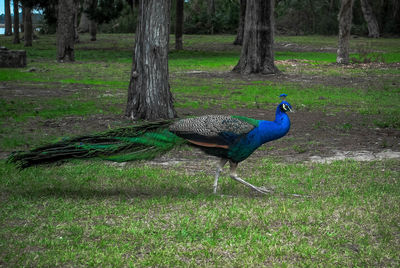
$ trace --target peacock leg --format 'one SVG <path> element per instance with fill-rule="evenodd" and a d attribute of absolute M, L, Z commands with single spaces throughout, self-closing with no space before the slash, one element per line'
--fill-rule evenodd
<path fill-rule="evenodd" d="M 237 163 L 230 161 L 230 177 L 235 180 L 249 187 L 258 192 L 265 194 L 271 192 L 263 188 L 257 187 L 247 182 L 239 177 L 238 176 L 236 172 L 236 171 L 238 164 L 239 163 Z"/>
<path fill-rule="evenodd" d="M 213 186 L 213 193 L 216 194 L 218 185 L 218 181 L 220 173 L 222 170 L 224 166 L 228 160 L 223 158 L 221 158 L 219 163 L 217 165 L 217 169 L 216 171 L 215 178 Z"/>

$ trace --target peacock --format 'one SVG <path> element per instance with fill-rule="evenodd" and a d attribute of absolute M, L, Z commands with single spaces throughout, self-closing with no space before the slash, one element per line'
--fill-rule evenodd
<path fill-rule="evenodd" d="M 237 174 L 238 164 L 247 158 L 259 147 L 267 142 L 278 139 L 286 135 L 290 128 L 290 120 L 287 112 L 292 111 L 292 106 L 285 99 L 288 94 L 281 94 L 281 101 L 277 107 L 274 121 L 258 120 L 240 116 L 218 115 L 207 115 L 181 119 L 144 122 L 131 126 L 110 130 L 105 132 L 71 138 L 67 138 L 57 142 L 39 147 L 29 151 L 22 151 L 14 152 L 8 157 L 8 161 L 15 164 L 22 169 L 35 165 L 50 163 L 66 159 L 99 157 L 103 159 L 119 162 L 139 160 L 150 160 L 165 153 L 178 146 L 187 145 L 198 147 L 207 154 L 215 156 L 220 158 L 215 175 L 213 187 L 213 193 L 217 193 L 218 183 L 221 171 L 229 160 L 230 166 L 230 177 L 258 192 L 265 193 L 270 192 L 262 187 L 257 187 L 240 178 Z"/>

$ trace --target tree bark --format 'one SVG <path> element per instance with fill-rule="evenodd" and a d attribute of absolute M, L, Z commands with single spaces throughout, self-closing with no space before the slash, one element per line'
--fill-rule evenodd
<path fill-rule="evenodd" d="M 96 41 L 97 37 L 97 22 L 93 20 L 90 20 L 89 18 L 89 31 L 91 38 L 90 40 L 92 41 Z M 97 6 L 97 0 L 90 0 L 92 1 L 91 4 L 95 6 Z"/>
<path fill-rule="evenodd" d="M 368 30 L 369 32 L 368 36 L 372 38 L 379 38 L 379 26 L 376 18 L 374 14 L 371 6 L 368 1 L 369 0 L 361 0 L 361 6 L 364 18 L 366 21 L 368 26 Z"/>
<path fill-rule="evenodd" d="M 12 23 L 11 19 L 10 4 L 10 0 L 5 0 L 5 34 L 7 36 L 11 36 L 12 34 Z"/>
<path fill-rule="evenodd" d="M 32 16 L 31 12 L 31 8 L 27 7 L 26 6 L 24 11 L 25 13 L 25 18 L 24 29 L 25 27 L 24 36 L 24 46 L 27 47 L 32 46 L 33 34 Z"/>
<path fill-rule="evenodd" d="M 22 5 L 22 20 L 20 24 L 20 31 L 22 34 L 25 30 L 24 31 L 25 27 L 24 28 L 25 20 L 25 7 L 26 6 Z"/>
<path fill-rule="evenodd" d="M 236 45 L 242 45 L 243 41 L 244 27 L 245 22 L 246 6 L 246 0 L 240 0 L 240 9 L 239 26 L 237 32 L 236 38 L 233 44 Z"/>
<path fill-rule="evenodd" d="M 85 33 L 89 32 L 89 20 L 86 13 L 83 11 L 81 14 L 80 22 L 79 25 L 78 29 L 79 33 Z M 85 10 L 87 0 L 85 0 L 84 4 L 83 5 L 83 10 Z"/>
<path fill-rule="evenodd" d="M 354 0 L 341 0 L 341 8 L 339 14 L 339 32 L 337 56 L 336 62 L 340 64 L 349 64 L 349 44 L 350 34 L 352 19 L 352 8 Z"/>
<path fill-rule="evenodd" d="M 176 113 L 173 107 L 173 100 L 168 81 L 168 54 L 170 18 L 170 0 L 141 0 L 139 6 L 138 21 L 136 31 L 136 38 L 131 75 L 128 91 L 128 98 L 126 110 L 126 116 L 134 120 L 143 119 L 147 120 L 168 119 L 176 117 Z"/>
<path fill-rule="evenodd" d="M 74 41 L 75 43 L 79 43 L 80 41 L 78 29 L 79 25 L 78 19 L 79 11 L 80 7 L 79 2 L 75 2 L 74 15 Z"/>
<path fill-rule="evenodd" d="M 74 0 L 63 0 L 58 2 L 57 32 L 57 58 L 58 62 L 70 61 L 71 62 L 75 60 L 74 56 L 75 30 L 74 24 L 75 14 L 75 5 Z"/>
<path fill-rule="evenodd" d="M 183 48 L 183 42 L 182 38 L 183 34 L 183 27 L 184 7 L 184 0 L 176 0 L 176 14 L 175 33 L 175 49 L 178 50 L 182 50 Z"/>
<path fill-rule="evenodd" d="M 13 42 L 14 44 L 18 44 L 20 43 L 19 30 L 19 14 L 18 1 L 16 0 L 13 1 L 14 15 L 14 37 Z"/>
<path fill-rule="evenodd" d="M 215 0 L 208 0 L 208 25 L 210 29 L 210 34 L 213 35 L 214 33 L 214 26 L 213 19 L 215 15 Z"/>
<path fill-rule="evenodd" d="M 247 0 L 244 32 L 243 43 L 240 58 L 238 64 L 234 67 L 233 71 L 243 74 L 258 73 L 266 74 L 279 73 L 279 71 L 274 63 L 273 42 L 274 23 L 273 22 L 273 0 Z"/>

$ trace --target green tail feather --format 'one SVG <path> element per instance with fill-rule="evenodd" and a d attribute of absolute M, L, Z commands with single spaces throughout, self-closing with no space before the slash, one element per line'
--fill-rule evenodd
<path fill-rule="evenodd" d="M 14 152 L 9 156 L 8 161 L 14 163 L 20 167 L 25 168 L 34 165 L 58 161 L 63 159 L 100 157 L 109 160 L 119 162 L 147 159 L 152 159 L 169 151 L 176 146 L 184 144 L 185 140 L 168 131 L 168 126 L 174 121 L 168 121 L 150 122 L 128 127 L 121 128 L 97 134 L 83 136 L 67 139 L 51 144 L 39 147 L 30 151 L 26 151 Z"/>

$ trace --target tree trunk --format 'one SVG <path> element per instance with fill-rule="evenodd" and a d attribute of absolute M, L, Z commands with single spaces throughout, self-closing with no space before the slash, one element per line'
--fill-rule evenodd
<path fill-rule="evenodd" d="M 5 34 L 7 36 L 11 36 L 12 34 L 12 23 L 11 19 L 10 4 L 10 0 L 5 0 Z"/>
<path fill-rule="evenodd" d="M 25 7 L 26 6 L 22 5 L 22 20 L 20 24 L 20 31 L 21 33 L 25 31 L 25 26 L 24 28 L 25 20 Z"/>
<path fill-rule="evenodd" d="M 96 41 L 97 39 L 97 23 L 95 21 L 91 20 L 90 19 L 89 27 L 90 37 L 91 35 L 90 41 Z"/>
<path fill-rule="evenodd" d="M 309 6 L 309 8 L 311 11 L 312 28 L 312 33 L 314 34 L 316 30 L 316 14 L 314 6 L 313 0 L 309 0 L 308 2 Z"/>
<path fill-rule="evenodd" d="M 58 2 L 57 32 L 57 58 L 58 62 L 70 61 L 74 61 L 74 47 L 75 39 L 74 41 L 75 33 L 74 23 L 75 15 L 75 4 L 74 0 L 63 0 Z"/>
<path fill-rule="evenodd" d="M 84 12 L 87 0 L 86 0 L 83 5 L 83 13 L 82 11 L 80 21 L 78 29 L 79 33 L 85 33 L 89 32 L 89 20 L 86 13 Z"/>
<path fill-rule="evenodd" d="M 78 28 L 79 24 L 78 19 L 79 11 L 80 7 L 79 2 L 75 2 L 74 15 L 74 41 L 75 43 L 79 43 L 80 42 Z"/>
<path fill-rule="evenodd" d="M 340 64 L 349 64 L 349 44 L 350 34 L 352 19 L 352 8 L 354 0 L 341 0 L 341 8 L 339 14 L 339 37 L 338 44 L 337 57 L 336 62 Z"/>
<path fill-rule="evenodd" d="M 168 81 L 168 54 L 170 18 L 170 0 L 141 0 L 139 6 L 138 21 L 136 31 L 136 38 L 130 82 L 128 90 L 128 100 L 126 110 L 126 116 L 134 120 L 142 119 L 149 120 L 155 120 L 163 118 L 172 118 L 176 117 L 176 113 L 173 107 L 173 100 Z"/>
<path fill-rule="evenodd" d="M 379 36 L 379 28 L 377 20 L 374 14 L 370 4 L 369 4 L 368 0 L 361 0 L 361 6 L 363 14 L 368 26 L 368 30 L 369 32 L 368 36 L 372 38 L 378 38 Z"/>
<path fill-rule="evenodd" d="M 176 14 L 175 33 L 175 49 L 178 50 L 182 50 L 183 48 L 183 43 L 182 39 L 183 33 L 183 26 L 184 6 L 184 0 L 176 0 Z"/>
<path fill-rule="evenodd" d="M 278 73 L 280 72 L 274 64 L 273 41 L 273 33 L 274 29 L 273 22 L 273 0 L 247 0 L 246 9 L 244 32 L 243 42 L 240 59 L 238 63 L 233 70 L 242 74 L 259 73 L 265 74 Z"/>
<path fill-rule="evenodd" d="M 90 40 L 92 41 L 96 41 L 97 37 L 96 34 L 97 36 L 97 22 L 93 20 L 89 20 L 89 31 L 91 38 Z M 95 6 L 97 6 L 97 0 L 91 0 L 92 2 L 91 4 Z"/>
<path fill-rule="evenodd" d="M 26 6 L 24 11 L 25 13 L 25 21 L 24 26 L 25 24 L 24 39 L 24 45 L 25 47 L 32 46 L 33 34 L 32 16 L 31 12 L 31 8 L 27 7 Z"/>
<path fill-rule="evenodd" d="M 236 45 L 242 45 L 243 41 L 244 27 L 245 22 L 246 6 L 246 0 L 240 0 L 240 9 L 239 26 L 237 32 L 236 38 L 233 44 Z"/>
<path fill-rule="evenodd" d="M 14 37 L 13 42 L 14 44 L 18 44 L 20 43 L 19 30 L 19 14 L 18 1 L 16 0 L 13 1 L 14 15 Z"/>
<path fill-rule="evenodd" d="M 213 22 L 215 14 L 215 0 L 208 0 L 208 25 L 210 29 L 210 34 L 214 35 L 214 24 Z"/>

